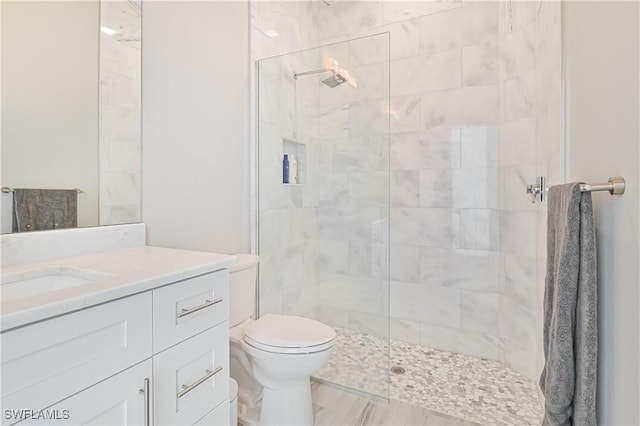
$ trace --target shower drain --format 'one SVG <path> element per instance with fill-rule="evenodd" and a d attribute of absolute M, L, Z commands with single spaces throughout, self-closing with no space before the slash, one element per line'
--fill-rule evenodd
<path fill-rule="evenodd" d="M 395 374 L 403 374 L 407 371 L 402 367 L 398 366 L 395 366 L 391 368 L 390 371 Z"/>

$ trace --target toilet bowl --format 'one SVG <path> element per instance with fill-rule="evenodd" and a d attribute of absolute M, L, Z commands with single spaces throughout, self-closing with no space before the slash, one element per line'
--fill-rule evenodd
<path fill-rule="evenodd" d="M 335 334 L 333 329 L 317 321 L 300 317 L 268 314 L 256 321 L 248 320 L 234 327 L 230 332 L 231 342 L 231 374 L 235 378 L 234 373 L 240 377 L 239 383 L 242 390 L 239 394 L 239 418 L 242 423 L 248 425 L 313 425 L 313 418 L 310 387 L 310 375 L 319 369 L 327 362 L 334 344 Z"/>
<path fill-rule="evenodd" d="M 230 361 L 231 375 L 238 383 L 238 420 L 245 425 L 313 425 L 313 417 L 310 387 L 310 375 L 321 368 L 327 361 L 334 345 L 336 334 L 332 328 L 318 321 L 303 317 L 268 314 L 254 321 L 246 312 L 252 311 L 255 294 L 255 275 L 251 276 L 248 269 L 257 265 L 257 256 L 239 255 L 235 268 L 230 269 L 230 292 L 231 314 L 230 345 Z M 247 298 L 252 298 L 252 303 L 248 303 Z M 249 286 L 251 278 L 254 286 Z"/>

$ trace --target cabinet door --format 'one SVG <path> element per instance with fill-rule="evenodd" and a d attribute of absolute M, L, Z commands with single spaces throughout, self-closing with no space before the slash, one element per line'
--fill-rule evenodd
<path fill-rule="evenodd" d="M 201 333 L 153 357 L 154 369 L 154 377 L 153 381 L 154 395 L 155 423 L 169 425 L 191 425 L 195 423 L 228 397 L 229 385 L 228 323 L 224 322 L 218 326 Z"/>
<path fill-rule="evenodd" d="M 149 359 L 52 406 L 38 413 L 38 419 L 33 418 L 22 421 L 20 425 L 40 424 L 71 425 L 144 425 L 146 413 L 150 413 L 151 398 L 144 394 L 145 379 L 150 380 L 152 376 L 152 361 Z"/>

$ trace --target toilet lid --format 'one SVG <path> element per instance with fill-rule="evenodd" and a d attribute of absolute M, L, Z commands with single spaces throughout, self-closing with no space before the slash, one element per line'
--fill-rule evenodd
<path fill-rule="evenodd" d="M 320 322 L 303 317 L 268 314 L 258 320 L 247 325 L 244 329 L 244 340 L 253 346 L 260 347 L 270 347 L 264 349 L 280 352 L 295 352 L 287 349 L 308 349 L 312 348 L 316 351 L 327 349 L 333 345 L 336 334 L 332 328 Z M 275 350 L 279 347 L 283 350 Z"/>

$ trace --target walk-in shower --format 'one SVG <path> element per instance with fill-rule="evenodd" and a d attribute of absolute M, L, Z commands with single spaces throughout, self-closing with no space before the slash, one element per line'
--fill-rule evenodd
<path fill-rule="evenodd" d="M 550 184 L 560 181 L 561 136 L 560 9 L 555 2 L 483 2 L 447 4 L 450 9 L 432 12 L 427 6 L 409 10 L 385 2 L 384 14 L 394 21 L 389 32 L 350 40 L 331 18 L 340 15 L 346 23 L 365 22 L 357 13 L 377 15 L 374 3 L 337 2 L 329 7 L 310 3 L 321 39 L 346 41 L 260 60 L 257 71 L 258 97 L 257 161 L 258 183 L 258 245 L 260 256 L 260 314 L 272 312 L 311 317 L 334 327 L 339 334 L 335 353 L 315 378 L 383 398 L 391 398 L 485 424 L 538 424 L 541 408 L 535 385 L 541 362 L 541 261 L 544 255 L 544 212 L 525 195 L 526 186 L 535 176 L 546 175 Z M 296 158 L 298 181 L 282 184 L 283 154 Z M 348 74 L 333 68 L 337 62 Z M 357 87 L 344 82 L 353 77 Z"/>
<path fill-rule="evenodd" d="M 260 289 L 260 314 L 273 312 L 314 318 L 339 329 L 338 344 L 326 368 L 318 374 L 321 378 L 388 399 L 389 364 L 388 359 L 389 319 L 389 226 L 389 35 L 386 33 L 259 61 L 259 132 L 258 136 Z M 366 361 L 370 347 L 361 346 L 350 353 L 340 344 L 346 335 L 341 330 L 376 335 L 375 363 Z M 285 155 L 296 160 L 299 180 L 295 183 L 282 183 L 282 162 Z M 382 54 L 373 61 L 356 61 L 365 45 L 381 50 Z M 340 378 L 326 372 L 347 371 L 353 374 Z M 360 360 L 354 364 L 351 356 L 358 354 Z"/>

